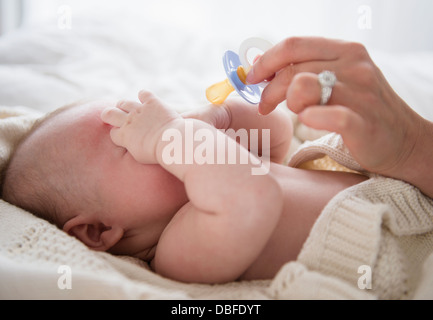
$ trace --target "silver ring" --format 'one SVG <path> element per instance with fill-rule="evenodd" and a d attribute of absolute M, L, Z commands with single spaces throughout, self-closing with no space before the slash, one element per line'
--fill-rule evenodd
<path fill-rule="evenodd" d="M 336 83 L 337 79 L 334 73 L 330 71 L 325 70 L 318 75 L 318 79 L 319 83 L 321 86 L 321 95 L 320 104 L 325 106 L 328 102 L 332 94 L 332 90 L 334 86 Z"/>

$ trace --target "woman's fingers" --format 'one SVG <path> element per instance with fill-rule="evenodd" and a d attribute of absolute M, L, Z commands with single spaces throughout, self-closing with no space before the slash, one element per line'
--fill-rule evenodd
<path fill-rule="evenodd" d="M 286 98 L 287 89 L 291 84 L 295 76 L 300 73 L 307 72 L 318 74 L 326 69 L 336 73 L 338 80 L 352 87 L 355 85 L 363 87 L 371 85 L 372 74 L 371 69 L 373 65 L 365 48 L 361 44 L 315 37 L 306 37 L 304 38 L 289 38 L 281 42 L 264 53 L 258 61 L 254 64 L 247 77 L 247 82 L 252 83 L 257 83 L 273 77 L 273 79 L 263 91 L 259 107 L 259 112 L 264 115 L 269 113 L 274 110 L 276 106 Z M 336 104 L 345 105 L 345 101 L 336 100 Z"/>
<path fill-rule="evenodd" d="M 344 41 L 333 40 L 317 37 L 292 37 L 284 40 L 273 47 L 263 54 L 257 62 L 253 66 L 247 76 L 247 83 L 259 83 L 272 76 L 280 70 L 291 64 L 296 64 L 309 61 L 322 61 L 327 62 L 338 59 L 343 48 Z"/>
<path fill-rule="evenodd" d="M 310 72 L 302 72 L 294 75 L 290 82 L 291 83 L 285 84 L 285 82 L 276 81 L 267 86 L 263 92 L 261 101 L 259 105 L 259 113 L 263 115 L 269 114 L 279 103 L 285 100 L 288 108 L 292 111 L 296 113 L 302 112 L 308 106 L 320 104 L 322 89 L 318 79 L 318 74 Z M 331 96 L 327 104 L 335 104 L 346 105 L 351 103 L 353 99 L 353 91 L 344 83 L 337 81 L 332 90 Z"/>
<path fill-rule="evenodd" d="M 329 106 L 312 106 L 307 108 L 298 115 L 301 122 L 307 126 L 319 130 L 324 130 L 341 134 L 347 145 L 352 145 L 353 142 L 363 137 L 363 133 L 365 130 L 365 123 L 363 118 L 356 112 L 346 107 L 337 105 L 333 105 Z"/>
<path fill-rule="evenodd" d="M 299 73 L 294 78 L 287 90 L 286 95 L 286 103 L 288 108 L 295 113 L 299 113 L 309 106 L 319 105 L 321 100 L 322 89 L 318 79 L 318 75 L 314 73 Z M 353 99 L 353 94 L 351 89 L 344 83 L 337 81 L 335 85 L 333 86 L 330 98 L 328 101 L 327 105 L 337 104 L 344 105 L 350 104 Z"/>
<path fill-rule="evenodd" d="M 273 111 L 278 104 L 286 99 L 287 89 L 292 83 L 295 77 L 302 73 L 309 73 L 318 74 L 326 69 L 335 71 L 337 67 L 336 63 L 332 62 L 318 61 L 310 61 L 307 62 L 289 65 L 279 71 L 262 92 L 261 100 L 259 106 L 259 112 L 264 115 Z"/>
<path fill-rule="evenodd" d="M 318 105 L 320 103 L 321 89 L 317 78 L 317 74 L 309 73 L 301 73 L 294 77 L 292 83 L 288 87 L 286 94 L 286 103 L 288 108 L 295 113 L 299 113 L 303 111 L 306 107 L 314 105 Z"/>

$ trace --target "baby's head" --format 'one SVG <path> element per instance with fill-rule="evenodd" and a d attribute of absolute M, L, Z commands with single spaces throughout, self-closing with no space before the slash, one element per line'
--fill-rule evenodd
<path fill-rule="evenodd" d="M 146 260 L 151 259 L 160 235 L 177 210 L 186 203 L 187 199 L 183 184 L 159 165 L 143 165 L 134 160 L 125 148 L 116 146 L 110 139 L 110 126 L 103 123 L 100 117 L 101 112 L 113 103 L 99 101 L 74 105 L 59 109 L 36 123 L 30 132 L 21 142 L 14 153 L 4 174 L 2 198 L 7 201 L 55 224 L 66 232 L 78 238 L 92 249 L 121 254 L 133 255 Z"/>

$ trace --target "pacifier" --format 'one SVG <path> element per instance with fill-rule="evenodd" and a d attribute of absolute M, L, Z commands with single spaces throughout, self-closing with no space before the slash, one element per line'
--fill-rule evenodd
<path fill-rule="evenodd" d="M 258 49 L 264 52 L 271 48 L 273 45 L 269 42 L 263 39 L 257 38 L 249 38 L 242 42 L 239 49 L 239 55 L 232 51 L 226 51 L 223 57 L 223 64 L 227 77 L 228 78 L 209 87 L 206 91 L 206 96 L 208 101 L 214 104 L 222 104 L 231 93 L 236 90 L 237 93 L 247 101 L 253 104 L 257 104 L 260 102 L 261 94 L 261 88 L 265 87 L 268 84 L 264 82 L 257 84 L 246 84 L 246 78 L 247 74 L 251 68 L 251 64 L 248 60 L 248 51 L 253 48 Z"/>

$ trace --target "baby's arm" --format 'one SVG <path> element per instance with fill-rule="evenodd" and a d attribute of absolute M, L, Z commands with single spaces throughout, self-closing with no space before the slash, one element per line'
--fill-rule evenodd
<path fill-rule="evenodd" d="M 238 154 L 247 153 L 247 157 L 253 157 L 248 151 L 214 127 L 202 121 L 183 118 L 166 108 L 155 98 L 147 93 L 140 93 L 140 99 L 143 104 L 122 104 L 121 110 L 104 112 L 102 117 L 104 121 L 115 126 L 111 134 L 114 143 L 127 149 L 137 161 L 144 163 L 157 163 L 184 182 L 187 194 L 190 200 L 174 217 L 161 235 L 152 265 L 156 271 L 162 275 L 181 281 L 215 283 L 231 281 L 241 276 L 260 254 L 274 230 L 279 219 L 282 207 L 282 196 L 280 187 L 270 174 L 264 175 L 252 175 L 252 164 L 212 164 L 208 163 L 198 164 L 195 160 L 191 163 L 168 163 L 164 156 L 166 149 L 172 142 L 163 140 L 164 133 L 180 133 L 184 139 L 189 125 L 193 125 L 193 135 L 206 134 L 215 156 L 215 161 L 220 155 L 219 151 L 235 147 Z M 190 151 L 194 154 L 204 142 L 194 140 Z"/>
<path fill-rule="evenodd" d="M 245 129 L 248 131 L 252 129 L 259 129 L 259 133 L 258 137 L 261 138 L 261 129 L 270 129 L 270 155 L 271 161 L 278 163 L 282 162 L 287 154 L 291 141 L 293 133 L 292 122 L 287 112 L 278 109 L 266 116 L 258 115 L 257 106 L 250 104 L 239 98 L 228 99 L 222 106 L 211 105 L 185 113 L 181 115 L 186 118 L 195 118 L 206 122 L 212 125 L 218 129 L 222 129 L 226 130 L 230 128 L 236 131 L 240 129 Z M 258 150 L 263 150 L 260 139 Z"/>

